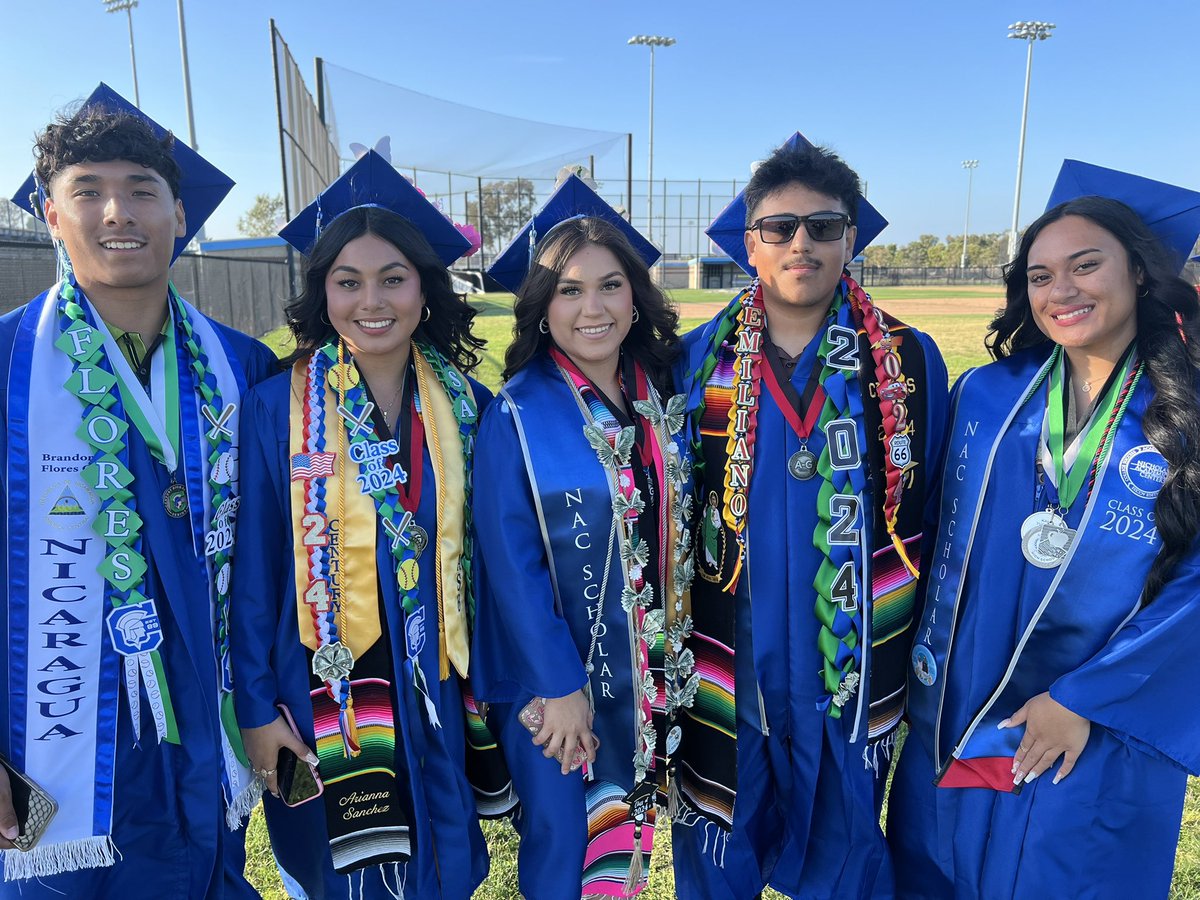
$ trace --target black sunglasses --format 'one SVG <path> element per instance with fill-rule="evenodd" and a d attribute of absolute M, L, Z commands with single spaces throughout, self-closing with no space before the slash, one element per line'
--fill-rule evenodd
<path fill-rule="evenodd" d="M 766 216 L 758 219 L 747 228 L 748 231 L 758 230 L 764 243 L 778 244 L 791 242 L 802 223 L 808 235 L 813 241 L 824 242 L 835 241 L 843 237 L 850 222 L 849 215 L 835 212 L 819 212 L 810 215 L 800 216 L 793 214 L 782 214 Z"/>

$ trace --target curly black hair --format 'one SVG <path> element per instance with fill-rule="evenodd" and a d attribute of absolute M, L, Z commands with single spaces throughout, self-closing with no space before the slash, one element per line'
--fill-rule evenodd
<path fill-rule="evenodd" d="M 174 137 L 170 132 L 160 139 L 145 119 L 125 111 L 113 111 L 95 106 L 84 106 L 69 114 L 63 113 L 34 138 L 35 174 L 49 193 L 53 177 L 68 167 L 85 162 L 129 161 L 154 170 L 165 180 L 176 199 L 179 195 L 181 170 L 173 155 Z"/>
<path fill-rule="evenodd" d="M 470 325 L 477 312 L 452 287 L 450 274 L 422 232 L 408 220 L 390 210 L 362 205 L 352 209 L 338 217 L 322 231 L 306 260 L 303 273 L 304 286 L 300 295 L 288 301 L 285 307 L 288 324 L 296 340 L 297 349 L 282 365 L 288 365 L 309 355 L 337 333 L 327 317 L 326 276 L 344 247 L 352 240 L 367 234 L 375 235 L 396 247 L 416 269 L 429 313 L 428 320 L 420 321 L 412 336 L 412 340 L 433 346 L 465 373 L 477 366 L 481 357 L 475 352 L 487 342 L 471 334 Z"/>
<path fill-rule="evenodd" d="M 1177 274 L 1178 268 L 1166 248 L 1131 207 L 1111 198 L 1085 196 L 1062 203 L 1035 220 L 1023 234 L 1016 259 L 1005 270 L 1006 305 L 991 322 L 985 344 L 994 359 L 1003 359 L 1020 350 L 1050 341 L 1037 326 L 1030 304 L 1027 275 L 1029 251 L 1045 227 L 1070 215 L 1084 218 L 1107 231 L 1125 248 L 1133 274 L 1141 276 L 1141 287 L 1136 304 L 1137 352 L 1155 392 L 1141 421 L 1146 438 L 1168 462 L 1168 474 L 1155 503 L 1154 518 L 1162 544 L 1147 577 L 1142 596 L 1143 606 L 1152 602 L 1170 578 L 1174 568 L 1200 532 L 1200 511 L 1195 498 L 1200 495 L 1200 400 L 1197 393 L 1197 377 L 1200 366 L 1200 306 L 1195 289 Z"/>
<path fill-rule="evenodd" d="M 756 212 L 764 198 L 796 182 L 813 191 L 839 200 L 850 217 L 850 224 L 854 226 L 860 192 L 860 178 L 838 155 L 828 148 L 802 144 L 794 147 L 785 144 L 774 151 L 754 172 L 744 192 L 746 208 L 746 226 L 753 224 Z"/>
<path fill-rule="evenodd" d="M 590 244 L 605 248 L 614 254 L 629 280 L 633 295 L 633 304 L 638 316 L 622 344 L 622 349 L 640 363 L 660 392 L 671 392 L 671 368 L 681 351 L 677 314 L 659 288 L 652 283 L 648 268 L 624 234 L 614 224 L 599 218 L 581 217 L 559 223 L 538 245 L 534 261 L 519 291 L 514 310 L 513 340 L 507 349 L 502 377 L 507 380 L 551 345 L 551 337 L 539 331 L 539 325 L 556 293 L 560 275 L 573 255 Z"/>

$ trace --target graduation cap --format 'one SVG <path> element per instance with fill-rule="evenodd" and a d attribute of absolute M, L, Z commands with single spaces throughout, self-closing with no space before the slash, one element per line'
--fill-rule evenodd
<path fill-rule="evenodd" d="M 1066 201 L 1085 196 L 1100 196 L 1121 201 L 1134 210 L 1148 227 L 1164 244 L 1172 256 L 1178 271 L 1183 269 L 1200 233 L 1200 193 L 1165 183 L 1067 158 L 1063 163 L 1047 204 L 1047 211 Z"/>
<path fill-rule="evenodd" d="M 444 265 L 448 266 L 471 250 L 471 242 L 459 232 L 455 225 L 376 150 L 369 150 L 279 232 L 280 236 L 303 254 L 308 255 L 321 232 L 343 213 L 364 206 L 386 209 L 408 220 L 422 233 Z"/>
<path fill-rule="evenodd" d="M 173 143 L 172 154 L 181 171 L 177 198 L 183 202 L 186 221 L 186 232 L 184 236 L 176 238 L 172 258 L 173 263 L 233 187 L 234 182 L 183 142 L 177 139 Z M 127 113 L 145 121 L 160 140 L 169 132 L 102 81 L 80 108 L 94 108 L 113 113 Z M 12 202 L 23 210 L 40 219 L 45 217 L 43 213 L 47 187 L 39 183 L 34 173 L 30 175 L 12 198 Z"/>
<path fill-rule="evenodd" d="M 743 189 L 717 217 L 706 230 L 706 234 L 744 271 L 752 276 L 756 275 L 755 269 L 749 262 L 744 240 L 747 210 Z M 857 230 L 853 252 L 856 257 L 886 228 L 888 222 L 860 193 L 853 220 Z M 799 131 L 783 144 L 786 148 L 808 147 L 813 146 Z"/>
<path fill-rule="evenodd" d="M 573 174 L 564 180 L 540 209 L 497 258 L 487 273 L 510 292 L 517 293 L 530 267 L 538 241 L 542 240 L 555 226 L 570 219 L 586 217 L 602 219 L 613 225 L 624 234 L 640 258 L 649 266 L 653 265 L 661 255 L 660 251 L 627 222 L 623 217 L 581 179 Z"/>

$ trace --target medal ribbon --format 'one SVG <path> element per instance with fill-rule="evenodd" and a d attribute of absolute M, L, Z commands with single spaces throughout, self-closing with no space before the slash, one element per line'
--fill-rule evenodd
<path fill-rule="evenodd" d="M 1068 460 L 1069 450 L 1064 448 L 1065 433 L 1064 410 L 1065 355 L 1060 348 L 1055 351 L 1058 357 L 1051 369 L 1048 381 L 1048 401 L 1047 417 L 1048 425 L 1047 446 L 1053 465 L 1052 475 L 1061 507 L 1070 508 L 1088 477 L 1096 468 L 1109 444 L 1114 424 L 1119 421 L 1130 396 L 1133 383 L 1140 374 L 1141 364 L 1135 364 L 1132 353 L 1128 354 L 1122 364 L 1121 375 L 1111 383 L 1089 420 L 1086 432 L 1074 458 L 1090 459 L 1089 466 L 1080 466 Z"/>
<path fill-rule="evenodd" d="M 810 437 L 813 429 L 817 422 L 825 402 L 825 392 L 820 380 L 822 365 L 819 359 L 814 366 L 807 383 L 801 403 L 805 410 L 803 417 L 788 398 L 772 365 L 762 366 L 763 378 L 770 393 L 790 426 L 804 445 Z"/>

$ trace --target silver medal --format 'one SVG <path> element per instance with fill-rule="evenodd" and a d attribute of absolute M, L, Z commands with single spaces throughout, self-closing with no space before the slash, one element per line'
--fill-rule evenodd
<path fill-rule="evenodd" d="M 806 448 L 802 448 L 791 455 L 788 462 L 788 470 L 792 477 L 802 481 L 811 479 L 816 473 L 817 465 L 817 456 Z"/>
<path fill-rule="evenodd" d="M 1068 553 L 1075 537 L 1075 532 L 1055 510 L 1049 509 L 1030 514 L 1021 525 L 1021 539 L 1022 552 L 1026 560 L 1033 565 L 1045 569 L 1055 568 L 1062 564 Z"/>
<path fill-rule="evenodd" d="M 427 532 L 420 526 L 413 523 L 410 527 L 410 538 L 415 555 L 418 558 L 422 555 L 429 542 L 429 537 Z"/>

